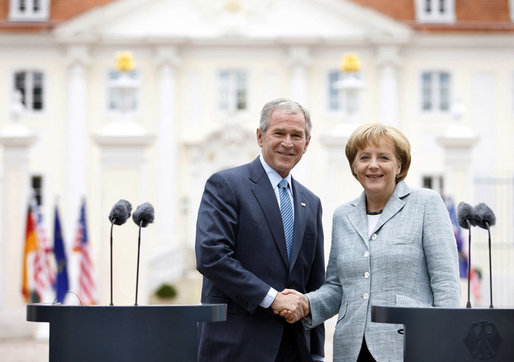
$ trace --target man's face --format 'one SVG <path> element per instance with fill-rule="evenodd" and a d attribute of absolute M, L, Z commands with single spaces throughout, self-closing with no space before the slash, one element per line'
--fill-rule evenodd
<path fill-rule="evenodd" d="M 306 123 L 303 113 L 293 114 L 286 113 L 285 111 L 278 109 L 271 114 L 269 127 L 264 134 L 257 128 L 257 137 L 265 161 L 284 178 L 288 175 L 290 171 L 300 160 L 307 149 L 310 139 L 306 137 Z"/>

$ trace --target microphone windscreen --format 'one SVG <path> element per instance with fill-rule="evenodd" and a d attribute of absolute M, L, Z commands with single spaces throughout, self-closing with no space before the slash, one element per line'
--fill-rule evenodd
<path fill-rule="evenodd" d="M 492 226 L 495 225 L 496 219 L 493 211 L 484 203 L 479 203 L 479 204 L 475 206 L 474 211 L 475 217 L 475 221 L 476 225 L 487 230 L 488 226 Z"/>
<path fill-rule="evenodd" d="M 133 220 L 138 226 L 145 227 L 154 221 L 154 209 L 153 207 L 150 203 L 146 202 L 137 207 L 132 216 Z"/>
<path fill-rule="evenodd" d="M 457 215 L 458 223 L 462 228 L 469 229 L 469 225 L 467 221 L 473 226 L 477 225 L 476 224 L 473 207 L 467 203 L 463 202 L 460 202 L 457 208 Z"/>
<path fill-rule="evenodd" d="M 130 216 L 132 209 L 132 205 L 127 200 L 121 199 L 113 206 L 109 215 L 109 220 L 113 223 L 117 225 L 123 225 Z"/>

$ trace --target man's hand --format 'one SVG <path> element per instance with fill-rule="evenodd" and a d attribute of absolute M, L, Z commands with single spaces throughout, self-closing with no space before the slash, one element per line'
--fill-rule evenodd
<path fill-rule="evenodd" d="M 283 292 L 279 292 L 275 298 L 271 306 L 275 314 L 278 314 L 284 317 L 289 323 L 289 320 L 300 320 L 303 316 L 303 311 L 301 298 L 298 295 L 291 293 L 284 294 Z"/>
<path fill-rule="evenodd" d="M 308 298 L 299 292 L 295 290 L 289 289 L 284 289 L 283 291 L 278 293 L 274 301 L 271 306 L 275 314 L 278 314 L 286 319 L 286 321 L 290 323 L 294 323 L 303 318 L 310 313 L 310 307 Z"/>

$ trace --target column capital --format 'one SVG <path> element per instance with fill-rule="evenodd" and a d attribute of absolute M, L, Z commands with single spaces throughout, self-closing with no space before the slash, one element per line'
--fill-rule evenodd
<path fill-rule="evenodd" d="M 309 47 L 305 46 L 292 46 L 288 48 L 288 63 L 292 66 L 301 66 L 306 67 L 310 65 L 312 61 L 312 57 L 311 56 Z"/>
<path fill-rule="evenodd" d="M 178 53 L 177 47 L 171 46 L 157 46 L 155 49 L 155 62 L 158 67 L 169 66 L 174 67 L 178 67 L 181 63 L 181 59 Z"/>
<path fill-rule="evenodd" d="M 377 64 L 380 66 L 390 65 L 398 67 L 403 63 L 403 59 L 400 54 L 400 50 L 399 46 L 393 45 L 382 45 L 377 47 L 376 51 L 377 55 Z"/>
<path fill-rule="evenodd" d="M 66 64 L 70 67 L 75 65 L 79 65 L 85 67 L 89 66 L 91 62 L 90 52 L 88 46 L 84 45 L 73 45 L 66 48 Z"/>

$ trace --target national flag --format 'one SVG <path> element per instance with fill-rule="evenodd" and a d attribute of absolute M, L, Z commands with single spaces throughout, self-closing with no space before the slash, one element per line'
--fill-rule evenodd
<path fill-rule="evenodd" d="M 36 225 L 34 220 L 34 216 L 32 212 L 31 207 L 29 205 L 27 213 L 24 254 L 23 261 L 22 284 L 22 294 L 26 303 L 28 303 L 32 300 L 31 296 L 34 291 L 33 288 L 31 276 L 31 261 L 28 259 L 33 257 L 33 253 L 37 251 L 38 247 L 38 240 L 36 230 Z"/>
<path fill-rule="evenodd" d="M 78 295 L 82 305 L 90 305 L 97 304 L 96 291 L 90 247 L 90 243 L 88 243 L 88 237 L 86 219 L 86 204 L 84 199 L 81 205 L 76 236 L 75 240 L 74 251 L 80 253 L 79 258 L 79 264 Z"/>
<path fill-rule="evenodd" d="M 67 262 L 65 249 L 64 242 L 62 234 L 58 208 L 56 204 L 55 208 L 54 229 L 54 253 L 56 261 L 57 269 L 57 275 L 55 285 L 57 295 L 56 298 L 57 302 L 63 303 L 65 296 L 69 289 L 69 283 L 67 269 Z"/>
<path fill-rule="evenodd" d="M 43 223 L 43 218 L 39 206 L 35 197 L 33 197 L 31 203 L 32 212 L 38 241 L 38 248 L 35 255 L 34 262 L 34 286 L 40 300 L 41 301 L 45 300 L 45 295 L 49 295 L 52 288 L 55 282 L 55 272 L 51 257 L 52 252 Z"/>
<path fill-rule="evenodd" d="M 455 205 L 452 199 L 448 198 L 446 203 L 453 228 L 454 234 L 456 240 L 458 252 L 459 268 L 460 278 L 467 278 L 468 270 L 468 258 L 466 253 L 464 249 L 465 243 L 464 245 L 463 235 L 462 231 L 458 223 Z"/>

